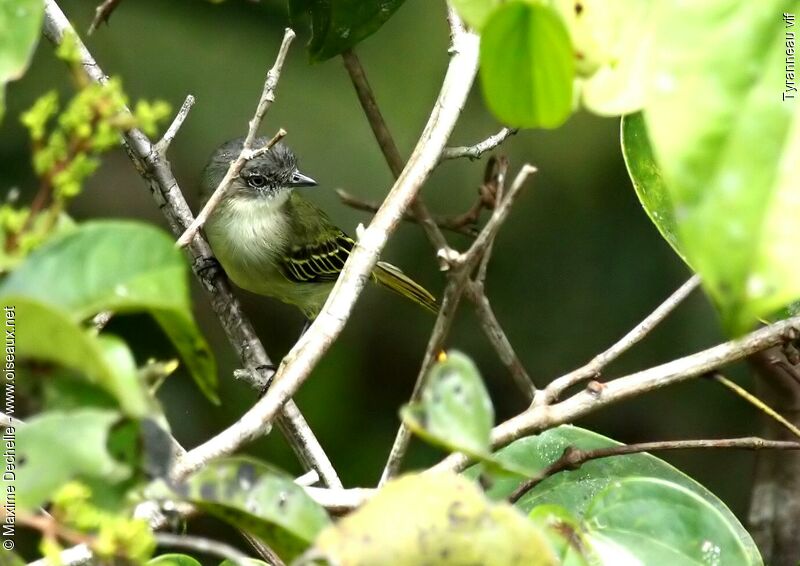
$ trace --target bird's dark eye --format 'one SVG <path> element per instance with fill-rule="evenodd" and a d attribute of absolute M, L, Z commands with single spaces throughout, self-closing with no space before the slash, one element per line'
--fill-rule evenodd
<path fill-rule="evenodd" d="M 248 176 L 247 181 L 248 185 L 254 188 L 262 188 L 266 186 L 267 180 L 265 176 L 258 174 Z"/>

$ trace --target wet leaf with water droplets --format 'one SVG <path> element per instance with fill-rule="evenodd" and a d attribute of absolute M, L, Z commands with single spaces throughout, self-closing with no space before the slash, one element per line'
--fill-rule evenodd
<path fill-rule="evenodd" d="M 480 457 L 489 457 L 490 435 L 494 420 L 494 412 L 490 397 L 476 366 L 466 355 L 454 351 L 448 353 L 443 360 L 435 363 L 430 372 L 420 402 L 403 407 L 401 413 L 403 420 L 413 431 L 429 441 L 453 451 L 460 451 Z"/>
<path fill-rule="evenodd" d="M 285 560 L 290 560 L 305 550 L 318 534 L 330 521 L 326 511 L 310 498 L 302 488 L 296 484 L 290 476 L 266 464 L 250 458 L 234 457 L 214 460 L 202 470 L 194 474 L 176 488 L 180 497 L 205 512 L 231 524 L 261 539 Z"/>

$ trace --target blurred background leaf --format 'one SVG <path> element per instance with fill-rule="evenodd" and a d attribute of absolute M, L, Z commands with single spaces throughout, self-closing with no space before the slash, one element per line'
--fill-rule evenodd
<path fill-rule="evenodd" d="M 40 0 L 0 0 L 0 28 L 3 32 L 0 36 L 0 122 L 2 122 L 5 108 L 5 84 L 12 80 L 18 79 L 27 68 L 31 56 L 39 38 L 44 6 L 44 2 Z"/>

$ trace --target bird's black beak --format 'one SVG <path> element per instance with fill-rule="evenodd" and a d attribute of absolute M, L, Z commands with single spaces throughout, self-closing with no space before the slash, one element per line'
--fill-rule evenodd
<path fill-rule="evenodd" d="M 313 179 L 295 170 L 290 180 L 290 186 L 295 187 L 305 187 L 316 186 L 317 182 Z"/>

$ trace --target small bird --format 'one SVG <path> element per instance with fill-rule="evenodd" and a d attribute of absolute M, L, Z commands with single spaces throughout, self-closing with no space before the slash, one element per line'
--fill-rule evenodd
<path fill-rule="evenodd" d="M 332 223 L 323 211 L 293 190 L 318 185 L 313 179 L 299 172 L 295 155 L 284 143 L 277 143 L 267 152 L 247 162 L 238 177 L 234 179 L 226 195 L 207 220 L 204 229 L 215 255 L 231 280 L 241 288 L 259 294 L 273 297 L 298 307 L 310 321 L 317 316 L 341 271 L 355 242 Z M 393 265 L 379 261 L 371 273 L 373 281 L 411 300 L 433 312 L 439 310 L 434 296 Z M 225 142 L 213 153 L 202 175 L 202 195 L 206 200 L 219 184 L 233 160 L 237 158 L 243 146 L 244 137 Z M 262 147 L 268 142 L 267 138 L 257 138 L 253 147 Z"/>

